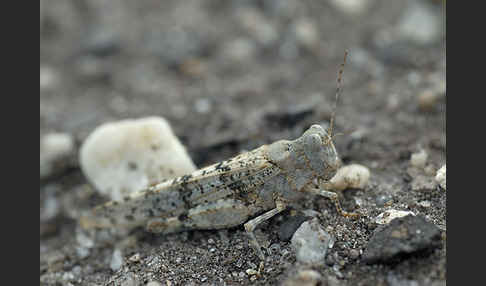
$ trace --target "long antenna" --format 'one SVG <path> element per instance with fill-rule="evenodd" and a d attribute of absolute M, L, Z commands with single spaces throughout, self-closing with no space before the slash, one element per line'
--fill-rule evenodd
<path fill-rule="evenodd" d="M 336 112 L 339 95 L 341 91 L 342 87 L 341 88 L 342 77 L 344 69 L 344 65 L 345 65 L 348 53 L 348 52 L 349 51 L 345 50 L 344 58 L 342 64 L 341 62 L 340 69 L 338 75 L 337 81 L 337 85 L 335 97 L 335 104 L 332 112 L 329 129 L 329 136 L 332 138 L 334 124 L 335 112 Z"/>

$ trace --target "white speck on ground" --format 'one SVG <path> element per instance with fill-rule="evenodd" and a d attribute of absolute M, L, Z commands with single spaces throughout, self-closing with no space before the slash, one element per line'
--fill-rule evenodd
<path fill-rule="evenodd" d="M 400 36 L 409 40 L 417 44 L 428 44 L 434 42 L 440 36 L 441 28 L 440 16 L 429 8 L 427 5 L 417 1 L 413 1 L 411 5 L 405 10 L 397 25 L 397 31 Z"/>
<path fill-rule="evenodd" d="M 393 219 L 397 218 L 404 217 L 410 214 L 412 215 L 416 215 L 412 212 L 392 209 L 390 210 L 388 210 L 380 214 L 375 218 L 375 222 L 378 224 L 389 224 Z"/>
<path fill-rule="evenodd" d="M 122 267 L 123 263 L 123 258 L 121 250 L 117 249 L 115 249 L 112 255 L 112 258 L 110 263 L 110 267 L 113 271 L 117 271 Z"/>
<path fill-rule="evenodd" d="M 446 164 L 444 164 L 437 172 L 435 178 L 436 182 L 445 190 L 446 190 Z"/>
<path fill-rule="evenodd" d="M 422 169 L 425 167 L 428 157 L 428 156 L 427 152 L 423 149 L 422 148 L 419 152 L 415 153 L 414 152 L 411 156 L 410 162 L 411 166 L 421 169 Z"/>
<path fill-rule="evenodd" d="M 364 166 L 357 164 L 350 164 L 352 165 L 345 166 L 339 169 L 334 177 L 330 181 L 330 187 L 334 190 L 338 190 L 338 191 L 350 188 L 364 189 L 368 183 L 370 176 L 370 172 L 368 168 Z"/>
<path fill-rule="evenodd" d="M 40 178 L 44 178 L 49 176 L 56 172 L 56 167 L 61 161 L 66 159 L 74 150 L 74 140 L 70 134 L 62 133 L 51 133 L 46 135 L 41 139 L 40 146 Z"/>

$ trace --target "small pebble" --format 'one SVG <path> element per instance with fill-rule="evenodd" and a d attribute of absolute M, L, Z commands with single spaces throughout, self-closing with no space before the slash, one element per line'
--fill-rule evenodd
<path fill-rule="evenodd" d="M 198 113 L 205 114 L 211 111 L 211 102 L 206 98 L 200 98 L 196 100 L 194 107 L 196 112 Z"/>
<path fill-rule="evenodd" d="M 68 160 L 69 156 L 73 154 L 75 147 L 74 140 L 70 134 L 64 133 L 51 133 L 46 135 L 41 139 L 40 144 L 40 178 L 42 179 L 59 172 L 67 166 L 66 161 Z"/>
<path fill-rule="evenodd" d="M 380 214 L 375 218 L 375 222 L 378 224 L 389 224 L 393 219 L 407 216 L 408 215 L 415 215 L 414 213 L 410 211 L 405 211 L 392 209 L 384 212 Z"/>
<path fill-rule="evenodd" d="M 256 47 L 253 41 L 245 38 L 238 38 L 223 44 L 220 53 L 223 59 L 229 61 L 233 63 L 243 63 L 251 59 L 255 55 L 256 51 Z"/>
<path fill-rule="evenodd" d="M 301 270 L 297 275 L 286 280 L 283 284 L 285 286 L 315 286 L 319 285 L 322 281 L 322 276 L 317 272 L 313 270 Z"/>
<path fill-rule="evenodd" d="M 267 46 L 273 44 L 277 40 L 279 35 L 277 30 L 272 23 L 268 21 L 266 17 L 258 10 L 250 8 L 243 8 L 238 11 L 237 15 L 237 19 L 242 28 L 262 45 Z"/>
<path fill-rule="evenodd" d="M 129 258 L 129 261 L 134 262 L 139 262 L 140 260 L 140 255 L 141 254 L 137 253 L 133 255 Z"/>
<path fill-rule="evenodd" d="M 122 267 L 123 263 L 123 258 L 121 250 L 117 249 L 115 249 L 113 253 L 112 258 L 110 263 L 110 267 L 113 271 L 117 271 Z"/>
<path fill-rule="evenodd" d="M 40 217 L 41 221 L 47 221 L 52 219 L 56 217 L 60 211 L 60 205 L 57 199 L 53 196 L 50 196 L 44 200 L 44 208 L 41 209 Z"/>
<path fill-rule="evenodd" d="M 436 189 L 437 183 L 435 180 L 434 176 L 427 175 L 430 174 L 424 170 L 428 169 L 426 168 L 420 168 L 416 167 L 411 164 L 410 168 L 407 169 L 407 174 L 412 178 L 411 185 L 411 189 L 414 191 L 432 191 Z"/>
<path fill-rule="evenodd" d="M 41 91 L 45 90 L 49 90 L 52 89 L 58 85 L 60 81 L 59 75 L 53 68 L 46 66 L 40 66 L 40 89 Z"/>
<path fill-rule="evenodd" d="M 423 2 L 419 1 L 410 1 L 408 6 L 403 13 L 401 18 L 398 19 L 396 30 L 397 35 L 402 38 L 410 41 L 416 44 L 423 45 L 430 44 L 439 39 L 441 32 L 441 19 L 440 13 L 437 13 L 430 7 Z"/>
<path fill-rule="evenodd" d="M 83 259 L 89 256 L 90 254 L 90 249 L 85 247 L 78 246 L 77 248 L 76 246 L 76 253 L 80 259 Z"/>
<path fill-rule="evenodd" d="M 138 119 L 130 119 L 104 124 L 96 128 L 85 140 L 80 151 L 80 162 L 83 173 L 101 194 L 109 196 L 113 200 L 120 200 L 131 193 L 142 190 L 150 185 L 158 183 L 165 179 L 172 178 L 193 172 L 196 168 L 183 146 L 173 132 L 169 124 L 163 117 L 147 117 Z"/>
<path fill-rule="evenodd" d="M 422 169 L 425 167 L 428 157 L 428 156 L 427 152 L 423 149 L 422 148 L 419 152 L 415 153 L 414 152 L 411 156 L 410 162 L 411 166 L 421 169 Z"/>
<path fill-rule="evenodd" d="M 293 29 L 297 42 L 302 46 L 306 48 L 311 50 L 316 47 L 319 41 L 319 32 L 316 27 L 316 24 L 308 18 L 303 18 L 305 19 L 300 19 L 296 21 L 293 25 Z"/>
<path fill-rule="evenodd" d="M 431 202 L 426 200 L 422 201 L 421 201 L 417 204 L 425 208 L 427 208 L 431 206 Z"/>
<path fill-rule="evenodd" d="M 324 259 L 326 255 L 328 247 L 332 240 L 332 238 L 321 226 L 318 219 L 316 218 L 309 221 L 304 222 L 297 230 L 294 234 L 291 241 L 292 245 L 296 252 L 296 256 L 297 260 L 304 263 L 321 264 L 325 263 Z"/>
<path fill-rule="evenodd" d="M 79 245 L 79 246 L 87 248 L 92 248 L 95 244 L 94 240 L 80 228 L 77 228 L 76 231 L 76 240 Z"/>
<path fill-rule="evenodd" d="M 349 255 L 351 259 L 356 259 L 358 258 L 360 254 L 358 250 L 354 249 L 352 249 L 349 251 Z"/>
<path fill-rule="evenodd" d="M 135 275 L 131 274 L 133 275 L 128 275 L 128 276 L 125 281 L 122 282 L 121 286 L 139 286 L 140 284 L 140 283 Z"/>
<path fill-rule="evenodd" d="M 441 96 L 442 95 L 436 91 L 438 90 L 430 88 L 432 89 L 427 89 L 419 93 L 417 99 L 418 101 L 418 105 L 421 111 L 428 111 L 433 110 L 433 109 L 437 104 Z"/>
<path fill-rule="evenodd" d="M 350 15 L 354 15 L 362 13 L 366 11 L 369 6 L 371 2 L 370 0 L 333 0 L 331 1 L 330 1 L 336 8 L 342 12 Z"/>
<path fill-rule="evenodd" d="M 434 166 L 431 164 L 429 164 L 425 166 L 424 171 L 425 175 L 430 176 L 434 176 L 436 174 L 436 170 Z"/>
<path fill-rule="evenodd" d="M 330 189 L 341 191 L 339 190 L 344 190 L 349 188 L 364 189 L 368 183 L 370 176 L 370 172 L 368 168 L 364 166 L 357 164 L 350 164 L 352 165 L 345 166 L 339 169 L 334 177 L 330 180 L 329 185 Z"/>
<path fill-rule="evenodd" d="M 442 189 L 446 190 L 446 164 L 444 164 L 437 172 L 435 178 L 436 182 L 439 184 Z"/>

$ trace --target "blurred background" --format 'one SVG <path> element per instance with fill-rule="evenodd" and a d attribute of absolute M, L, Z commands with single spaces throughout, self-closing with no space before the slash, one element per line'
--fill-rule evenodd
<path fill-rule="evenodd" d="M 421 104 L 428 110 L 435 95 L 419 95 L 425 89 L 445 87 L 445 4 L 441 1 L 395 1 L 361 0 L 299 1 L 284 0 L 226 1 L 214 0 L 174 1 L 81 1 L 48 0 L 40 2 L 40 134 L 51 131 L 68 132 L 81 141 L 98 123 L 124 118 L 157 115 L 167 118 L 189 150 L 235 140 L 246 140 L 255 134 L 283 132 L 274 126 L 289 113 L 302 115 L 323 112 L 319 118 L 327 118 L 334 103 L 337 73 L 346 49 L 350 52 L 344 75 L 344 90 L 338 107 L 337 124 L 343 132 L 358 128 L 368 121 L 377 121 L 380 114 L 400 119 L 400 111 L 409 111 Z M 207 159 L 196 157 L 196 163 L 202 163 Z"/>
<path fill-rule="evenodd" d="M 334 105 L 337 75 L 346 49 L 349 54 L 344 70 L 343 87 L 336 111 L 336 131 L 345 134 L 336 138 L 336 146 L 344 163 L 361 162 L 370 168 L 375 179 L 374 186 L 385 193 L 407 187 L 410 178 L 404 173 L 411 153 L 423 148 L 428 149 L 428 157 L 435 170 L 445 163 L 446 145 L 446 63 L 445 0 L 327 0 L 323 1 L 261 0 L 234 1 L 214 0 L 157 1 L 105 0 L 40 0 L 40 137 L 54 133 L 63 135 L 53 141 L 69 150 L 70 157 L 52 170 L 42 170 L 43 155 L 41 146 L 41 258 L 52 250 L 59 249 L 72 239 L 78 213 L 73 213 L 73 202 L 81 202 L 79 187 L 87 183 L 80 171 L 77 154 L 80 145 L 95 127 L 105 122 L 156 115 L 166 118 L 196 165 L 201 167 L 279 139 L 294 139 L 313 123 L 325 125 L 330 119 Z M 437 223 L 445 226 L 445 197 L 444 204 L 436 206 L 444 213 Z M 112 274 L 107 272 L 92 281 L 103 281 Z M 439 266 L 445 272 L 445 253 Z M 96 265 L 96 259 L 83 265 Z"/>

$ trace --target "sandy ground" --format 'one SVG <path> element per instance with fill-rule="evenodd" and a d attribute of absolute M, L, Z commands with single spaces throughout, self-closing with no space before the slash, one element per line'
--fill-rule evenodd
<path fill-rule="evenodd" d="M 77 221 L 80 213 L 106 200 L 94 192 L 80 170 L 75 153 L 57 172 L 40 182 L 40 285 L 143 285 L 156 280 L 163 285 L 180 285 L 289 284 L 304 270 L 312 269 L 320 274 L 320 285 L 446 285 L 446 191 L 437 187 L 433 177 L 446 160 L 445 81 L 446 60 L 445 43 L 445 7 L 441 1 L 364 1 L 366 5 L 341 6 L 344 1 L 71 1 L 41 1 L 40 60 L 40 137 L 53 131 L 67 133 L 74 137 L 77 149 L 93 128 L 104 122 L 155 115 L 167 118 L 197 166 L 201 167 L 279 139 L 294 139 L 313 123 L 326 124 L 331 117 L 337 73 L 346 48 L 350 54 L 344 70 L 344 85 L 336 116 L 336 130 L 344 134 L 334 140 L 344 164 L 359 163 L 371 169 L 371 179 L 365 190 L 345 190 L 340 197 L 345 209 L 358 209 L 364 215 L 357 221 L 338 216 L 331 202 L 322 197 L 301 202 L 302 209 L 317 210 L 320 223 L 336 240 L 323 265 L 304 265 L 297 262 L 290 242 L 281 239 L 296 213 L 287 211 L 264 223 L 256 232 L 258 238 L 269 250 L 262 277 L 247 274 L 246 269 L 255 269 L 259 261 L 248 245 L 243 226 L 221 231 L 193 231 L 165 236 L 154 235 L 138 229 L 102 244 L 96 243 L 80 231 Z M 372 236 L 380 230 L 373 218 L 390 208 L 412 211 L 439 228 L 440 243 L 424 242 L 428 251 L 420 250 L 378 263 L 367 264 L 362 258 Z M 411 169 L 410 156 L 422 149 L 428 154 L 426 171 Z M 123 264 L 114 271 L 110 266 L 115 248 L 122 249 Z"/>

